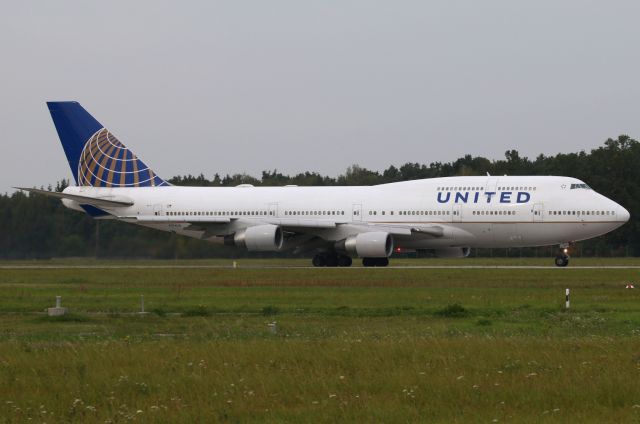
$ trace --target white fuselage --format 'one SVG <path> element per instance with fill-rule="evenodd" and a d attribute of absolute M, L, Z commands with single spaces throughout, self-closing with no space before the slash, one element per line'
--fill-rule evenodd
<path fill-rule="evenodd" d="M 65 193 L 97 197 L 123 197 L 133 200 L 133 206 L 105 209 L 112 217 L 131 220 L 137 217 L 157 217 L 158 223 L 144 221 L 141 225 L 213 241 L 222 241 L 219 234 L 206 234 L 183 221 L 211 220 L 231 218 L 230 223 L 223 225 L 224 233 L 231 234 L 239 228 L 267 223 L 304 228 L 306 232 L 328 241 L 337 241 L 356 233 L 381 228 L 429 228 L 437 225 L 444 232 L 440 237 L 406 234 L 395 235 L 395 246 L 408 249 L 422 249 L 454 247 L 512 247 L 550 245 L 588 239 L 608 232 L 624 224 L 630 215 L 622 206 L 590 189 L 581 181 L 573 178 L 545 176 L 474 176 L 437 178 L 361 187 L 262 187 L 242 186 L 230 188 L 190 187 L 170 186 L 166 187 L 118 188 L 68 187 Z M 78 210 L 79 205 L 72 201 L 65 201 L 65 205 Z"/>

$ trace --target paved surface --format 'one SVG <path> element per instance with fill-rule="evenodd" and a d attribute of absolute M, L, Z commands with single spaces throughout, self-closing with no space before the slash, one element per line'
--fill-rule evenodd
<path fill-rule="evenodd" d="M 1 265 L 0 269 L 12 270 L 18 270 L 22 269 L 27 270 L 66 269 L 233 269 L 232 265 L 128 265 L 124 264 L 122 265 Z M 385 267 L 376 267 L 375 269 L 397 270 L 400 269 L 529 269 L 533 270 L 538 269 L 578 270 L 593 269 L 640 269 L 640 266 L 623 265 L 617 266 L 569 266 L 565 268 L 553 266 L 484 266 L 480 265 L 454 266 L 430 266 L 426 265 L 408 266 L 391 266 Z M 335 269 L 327 267 L 319 268 L 309 266 L 293 266 L 247 265 L 243 266 L 239 265 L 237 269 Z M 366 269 L 362 267 L 337 268 L 345 270 L 352 269 Z"/>

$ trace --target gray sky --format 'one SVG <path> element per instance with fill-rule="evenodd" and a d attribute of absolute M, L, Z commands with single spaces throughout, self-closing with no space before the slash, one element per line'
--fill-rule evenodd
<path fill-rule="evenodd" d="M 0 160 L 0 192 L 10 191 L 11 185 L 44 185 L 71 175 L 44 102 L 48 100 L 77 100 L 162 177 L 202 172 L 206 175 L 246 172 L 258 176 L 262 170 L 275 168 L 288 174 L 311 169 L 329 175 L 340 174 L 352 163 L 378 170 L 408 162 L 450 161 L 468 153 L 502 159 L 505 150 L 513 148 L 527 156 L 589 150 L 622 133 L 640 138 L 640 2 L 572 0 L 554 1 L 349 1 L 120 1 L 98 2 L 56 0 L 3 2 L 0 20 L 0 124 L 4 148 Z"/>

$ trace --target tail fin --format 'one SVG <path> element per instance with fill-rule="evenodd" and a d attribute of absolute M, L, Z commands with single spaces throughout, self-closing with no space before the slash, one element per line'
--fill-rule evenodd
<path fill-rule="evenodd" d="M 76 182 L 80 186 L 109 187 L 132 187 L 165 186 L 169 184 L 158 176 L 121 143 L 77 102 L 47 102 L 48 107 Z"/>

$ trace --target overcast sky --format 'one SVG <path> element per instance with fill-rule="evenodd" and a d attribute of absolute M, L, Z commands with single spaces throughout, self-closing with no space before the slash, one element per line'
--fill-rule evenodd
<path fill-rule="evenodd" d="M 569 0 L 557 1 L 316 1 L 120 1 L 98 2 L 56 0 L 3 2 L 0 18 L 0 124 L 3 150 L 0 156 L 0 193 L 16 185 L 45 185 L 71 175 L 45 104 L 46 100 L 77 100 L 163 178 L 181 174 L 248 173 L 258 176 L 262 170 L 275 168 L 287 174 L 310 170 L 335 176 L 354 163 L 377 170 L 409 162 L 451 161 L 465 154 L 502 158 L 506 149 L 516 149 L 528 157 L 591 149 L 622 133 L 640 138 L 640 1 Z"/>

